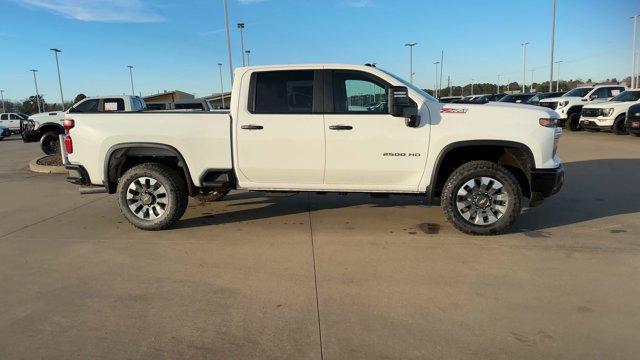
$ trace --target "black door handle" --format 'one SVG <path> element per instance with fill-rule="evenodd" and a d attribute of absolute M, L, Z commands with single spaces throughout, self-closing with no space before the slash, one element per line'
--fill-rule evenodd
<path fill-rule="evenodd" d="M 352 130 L 353 128 L 352 126 L 346 125 L 333 125 L 329 127 L 329 129 L 334 130 Z"/>
<path fill-rule="evenodd" d="M 259 125 L 242 125 L 241 128 L 247 130 L 262 130 L 263 128 L 263 126 Z"/>

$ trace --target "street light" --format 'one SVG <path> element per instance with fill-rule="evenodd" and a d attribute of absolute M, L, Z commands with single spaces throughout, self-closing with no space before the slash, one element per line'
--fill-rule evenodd
<path fill-rule="evenodd" d="M 0 90 L 0 97 L 2 104 L 3 113 L 5 113 L 6 112 L 4 98 L 4 94 L 5 90 Z"/>
<path fill-rule="evenodd" d="M 228 15 L 228 0 L 223 0 L 224 10 L 225 21 L 225 25 L 227 41 L 228 58 L 229 66 L 229 70 L 230 74 L 231 84 L 233 84 L 233 66 L 231 50 L 231 46 L 230 33 Z"/>
<path fill-rule="evenodd" d="M 471 94 L 469 95 L 474 95 L 474 83 L 475 79 L 472 78 L 471 81 Z"/>
<path fill-rule="evenodd" d="M 531 78 L 530 93 L 534 92 L 533 91 L 534 75 L 535 69 L 531 69 Z"/>
<path fill-rule="evenodd" d="M 238 22 L 237 27 L 240 31 L 241 47 L 242 60 L 243 66 L 246 66 L 245 60 L 244 56 L 245 56 L 244 44 L 243 37 L 243 29 L 245 28 L 245 24 L 243 23 L 239 23 Z"/>
<path fill-rule="evenodd" d="M 225 107 L 224 96 L 224 90 L 222 72 L 222 63 L 218 63 L 219 68 L 220 82 L 221 89 L 221 93 L 222 109 L 226 108 Z"/>
<path fill-rule="evenodd" d="M 414 75 L 412 67 L 413 57 L 412 51 L 413 47 L 417 45 L 417 43 L 406 43 L 405 46 L 408 47 L 409 47 L 410 53 L 410 83 L 413 84 L 413 75 Z"/>
<path fill-rule="evenodd" d="M 135 96 L 134 84 L 132 72 L 133 66 L 129 65 L 127 67 L 129 68 L 130 76 L 131 85 L 132 95 Z"/>
<path fill-rule="evenodd" d="M 500 92 L 500 81 L 501 75 L 497 75 L 498 80 L 497 85 L 497 90 L 496 94 L 499 94 Z"/>
<path fill-rule="evenodd" d="M 56 48 L 49 49 L 54 52 L 56 62 L 58 78 L 59 82 L 59 87 L 61 99 L 61 105 L 62 111 L 65 111 L 65 108 L 64 99 L 61 81 L 60 69 L 59 65 L 58 54 L 62 51 Z"/>
<path fill-rule="evenodd" d="M 521 45 L 523 49 L 523 57 L 522 70 L 523 78 L 522 89 L 522 93 L 525 93 L 526 85 L 526 61 L 527 47 L 529 43 L 530 42 L 526 42 L 521 44 Z"/>
<path fill-rule="evenodd" d="M 557 76 L 556 91 L 560 91 L 559 82 L 560 84 L 560 64 L 564 61 L 560 60 L 553 63 L 557 64 Z"/>
<path fill-rule="evenodd" d="M 438 64 L 440 64 L 440 61 L 437 61 L 433 63 L 435 66 L 435 82 L 434 93 L 436 98 L 438 98 Z"/>
<path fill-rule="evenodd" d="M 552 14 L 551 33 L 550 56 L 550 70 L 549 87 L 549 91 L 552 91 L 553 73 L 554 62 L 555 40 L 556 17 L 557 0 L 552 0 Z"/>
<path fill-rule="evenodd" d="M 249 50 L 245 50 L 247 61 L 246 65 L 249 66 L 250 66 L 250 55 L 251 51 Z"/>
<path fill-rule="evenodd" d="M 40 103 L 40 99 L 38 85 L 36 76 L 36 72 L 38 72 L 38 70 L 34 69 L 29 70 L 33 73 L 34 80 L 36 92 L 36 98 L 38 110 L 38 113 L 42 112 Z"/>
<path fill-rule="evenodd" d="M 638 18 L 640 14 L 635 15 L 630 18 L 633 19 L 633 31 L 632 42 L 633 40 L 632 49 L 632 63 L 631 84 L 632 89 L 640 86 L 636 81 L 636 73 L 639 71 L 636 67 L 636 61 L 637 31 L 637 24 Z"/>

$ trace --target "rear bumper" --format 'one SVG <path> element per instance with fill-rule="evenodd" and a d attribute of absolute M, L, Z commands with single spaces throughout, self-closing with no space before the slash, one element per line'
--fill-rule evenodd
<path fill-rule="evenodd" d="M 531 173 L 531 199 L 530 197 L 531 206 L 535 206 L 541 204 L 545 198 L 549 197 L 559 192 L 563 185 L 565 173 L 563 165 L 561 165 L 554 169 L 534 169 Z"/>
<path fill-rule="evenodd" d="M 69 182 L 77 185 L 86 186 L 90 186 L 91 184 L 90 179 L 88 173 L 85 168 L 81 165 L 73 164 L 65 164 L 65 167 L 68 171 L 68 175 L 66 179 Z"/>

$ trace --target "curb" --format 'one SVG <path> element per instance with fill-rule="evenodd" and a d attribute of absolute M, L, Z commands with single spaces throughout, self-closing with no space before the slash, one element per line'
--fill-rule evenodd
<path fill-rule="evenodd" d="M 29 169 L 34 172 L 38 173 L 55 174 L 67 174 L 68 172 L 64 166 L 53 166 L 41 165 L 37 164 L 37 161 L 45 157 L 41 157 L 33 160 L 29 162 Z"/>

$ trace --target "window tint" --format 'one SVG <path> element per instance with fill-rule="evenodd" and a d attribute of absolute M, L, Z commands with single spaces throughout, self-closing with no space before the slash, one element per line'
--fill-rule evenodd
<path fill-rule="evenodd" d="M 10 120 L 20 120 L 20 117 L 18 115 L 14 114 L 10 114 Z"/>
<path fill-rule="evenodd" d="M 8 120 L 8 114 L 3 114 L 1 115 L 0 116 L 0 120 Z"/>
<path fill-rule="evenodd" d="M 262 72 L 256 73 L 255 101 L 254 108 L 254 113 L 311 113 L 313 105 L 313 93 L 314 71 L 284 71 Z"/>
<path fill-rule="evenodd" d="M 339 113 L 388 113 L 387 106 L 387 86 L 375 80 L 364 74 L 356 72 L 349 72 L 335 71 L 333 74 L 333 94 L 334 112 Z"/>
<path fill-rule="evenodd" d="M 610 91 L 610 89 L 606 88 L 600 88 L 596 90 L 595 90 L 593 94 L 590 96 L 596 96 L 594 97 L 600 99 L 609 97 Z"/>
<path fill-rule="evenodd" d="M 125 109 L 124 99 L 120 98 L 115 98 L 111 99 L 104 99 L 103 104 L 103 111 L 105 112 L 120 111 L 124 111 Z"/>
<path fill-rule="evenodd" d="M 93 113 L 98 112 L 98 108 L 99 100 L 97 99 L 93 99 L 91 100 L 87 100 L 81 103 L 74 108 L 73 108 L 71 112 L 76 113 Z"/>

